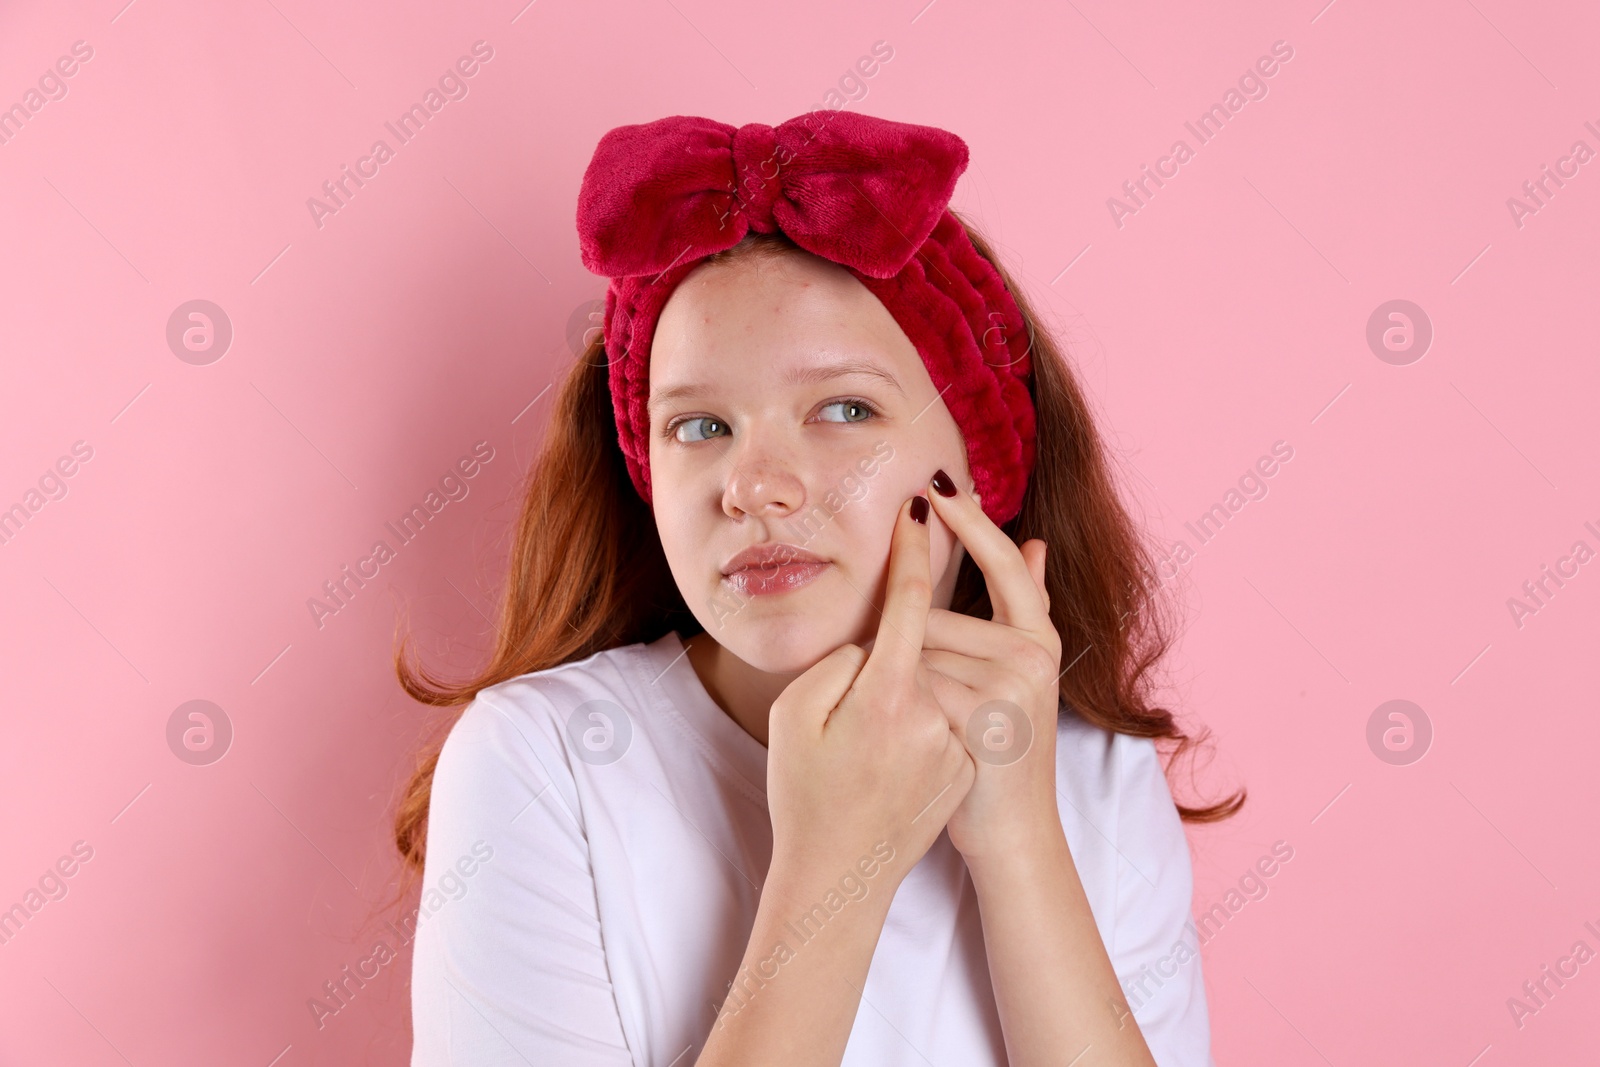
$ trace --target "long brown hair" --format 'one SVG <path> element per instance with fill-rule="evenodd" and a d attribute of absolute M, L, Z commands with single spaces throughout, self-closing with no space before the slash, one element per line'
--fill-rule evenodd
<path fill-rule="evenodd" d="M 394 661 L 401 686 L 419 703 L 458 710 L 435 723 L 435 736 L 424 746 L 395 814 L 394 842 L 413 877 L 423 869 L 431 783 L 447 730 L 481 689 L 626 644 L 652 641 L 675 629 L 686 638 L 702 631 L 672 579 L 650 510 L 632 486 L 617 439 L 602 337 L 588 345 L 562 382 L 540 452 L 526 477 L 492 654 L 477 675 L 452 683 L 408 664 L 409 637 L 402 639 Z M 1002 528 L 1018 545 L 1035 536 L 1046 541 L 1050 615 L 1062 638 L 1061 696 L 1083 719 L 1111 731 L 1161 740 L 1168 747 L 1167 770 L 1198 741 L 1180 729 L 1170 710 L 1150 704 L 1151 670 L 1173 643 L 1168 590 L 1156 576 L 1153 554 L 1120 500 L 1083 391 L 1054 341 L 980 232 L 957 214 L 977 250 L 995 266 L 1019 305 L 1030 333 L 1038 459 L 1019 514 Z M 959 572 L 951 609 L 981 618 L 993 615 L 982 573 L 967 555 Z M 708 258 L 714 262 L 750 254 L 783 256 L 797 247 L 780 234 L 752 234 L 738 245 Z M 1245 802 L 1243 791 L 1209 806 L 1176 805 L 1186 822 L 1213 822 L 1232 816 Z"/>

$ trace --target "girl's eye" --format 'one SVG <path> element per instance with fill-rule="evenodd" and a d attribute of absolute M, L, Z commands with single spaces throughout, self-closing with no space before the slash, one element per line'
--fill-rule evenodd
<path fill-rule="evenodd" d="M 842 419 L 825 419 L 824 421 L 859 422 L 866 421 L 877 414 L 876 410 L 869 404 L 863 400 L 857 399 L 844 399 L 824 405 L 823 411 L 836 407 L 859 413 L 854 417 L 848 414 Z"/>
<path fill-rule="evenodd" d="M 729 428 L 724 421 L 710 416 L 686 416 L 671 422 L 664 429 L 663 434 L 685 444 L 725 435 Z M 877 410 L 866 401 L 858 398 L 849 398 L 830 402 L 822 407 L 824 412 L 836 408 L 843 409 L 842 418 L 823 417 L 822 421 L 856 423 L 867 421 L 878 416 Z M 687 434 L 680 431 L 701 424 L 703 428 L 698 433 L 690 429 Z"/>
<path fill-rule="evenodd" d="M 667 428 L 667 433 L 680 441 L 689 442 L 705 439 L 710 436 L 720 436 L 726 433 L 727 427 L 725 423 L 712 417 L 700 416 L 692 416 L 675 422 Z M 692 436 L 686 437 L 680 432 L 682 428 L 694 425 L 698 423 L 702 423 L 715 430 L 700 436 Z"/>

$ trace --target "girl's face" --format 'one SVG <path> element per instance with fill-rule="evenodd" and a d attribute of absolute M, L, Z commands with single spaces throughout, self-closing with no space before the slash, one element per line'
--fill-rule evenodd
<path fill-rule="evenodd" d="M 792 252 L 770 259 L 759 255 L 699 267 L 680 283 L 659 316 L 650 356 L 650 463 L 654 515 L 667 561 L 686 603 L 709 636 L 753 668 L 772 673 L 800 673 L 845 642 L 870 648 L 881 619 L 893 527 L 899 506 L 913 494 L 926 494 L 933 471 L 942 468 L 966 491 L 973 491 L 963 438 L 915 348 L 884 305 L 846 269 L 810 253 Z M 933 607 L 948 608 L 963 553 L 952 532 L 929 510 Z M 735 554 L 755 546 L 776 549 L 780 564 L 724 575 Z M 781 564 L 816 558 L 821 565 Z"/>

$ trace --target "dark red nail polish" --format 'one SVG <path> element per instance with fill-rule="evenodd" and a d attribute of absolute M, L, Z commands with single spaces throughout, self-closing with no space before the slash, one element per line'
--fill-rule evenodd
<path fill-rule="evenodd" d="M 944 470 L 940 469 L 933 474 L 931 486 L 944 497 L 953 497 L 956 493 L 956 487 Z"/>
<path fill-rule="evenodd" d="M 930 505 L 927 498 L 919 495 L 913 499 L 910 508 L 910 517 L 915 521 L 922 524 L 926 524 Z"/>

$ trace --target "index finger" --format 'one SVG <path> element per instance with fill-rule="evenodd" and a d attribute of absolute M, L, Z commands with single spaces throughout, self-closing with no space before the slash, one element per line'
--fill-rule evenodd
<path fill-rule="evenodd" d="M 872 651 L 862 671 L 862 675 L 910 677 L 921 657 L 926 624 L 932 599 L 929 526 L 910 517 L 914 506 L 922 508 L 926 520 L 929 506 L 926 497 L 915 496 L 902 505 L 898 512 L 892 538 L 885 601 Z"/>
<path fill-rule="evenodd" d="M 1018 546 L 992 521 L 972 495 L 960 489 L 942 469 L 930 480 L 936 492 L 930 496 L 940 517 L 950 527 L 983 574 L 991 603 L 995 610 L 994 621 L 1021 629 L 1032 631 L 1049 624 L 1048 610 Z"/>

